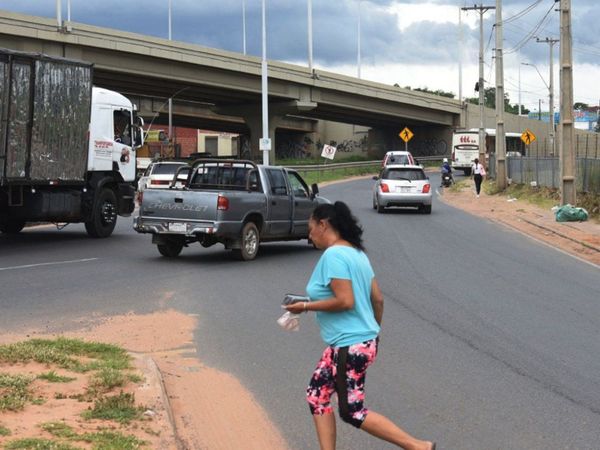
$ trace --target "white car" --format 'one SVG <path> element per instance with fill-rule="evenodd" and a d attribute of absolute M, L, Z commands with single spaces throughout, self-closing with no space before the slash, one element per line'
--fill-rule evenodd
<path fill-rule="evenodd" d="M 384 212 L 385 208 L 394 207 L 417 207 L 419 212 L 426 214 L 430 214 L 432 209 L 432 195 L 430 182 L 422 167 L 417 165 L 388 165 L 382 169 L 380 176 L 373 177 L 376 182 L 373 189 L 373 208 L 379 213 Z"/>
<path fill-rule="evenodd" d="M 165 189 L 169 187 L 169 184 L 173 179 L 174 174 L 180 167 L 187 166 L 187 163 L 179 161 L 162 161 L 158 162 L 154 162 L 149 165 L 144 174 L 138 181 L 138 191 L 142 193 L 145 189 L 152 188 Z"/>
<path fill-rule="evenodd" d="M 382 162 L 382 167 L 389 165 L 418 165 L 411 153 L 407 151 L 388 151 L 385 155 Z"/>

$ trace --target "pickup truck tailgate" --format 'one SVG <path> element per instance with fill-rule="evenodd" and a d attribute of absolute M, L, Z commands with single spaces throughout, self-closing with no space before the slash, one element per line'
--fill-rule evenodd
<path fill-rule="evenodd" d="M 194 195 L 193 192 L 182 190 L 170 190 L 149 189 L 144 192 L 143 200 L 140 206 L 140 216 L 147 218 L 160 218 L 197 221 L 216 221 L 218 193 L 204 191 L 202 196 Z"/>

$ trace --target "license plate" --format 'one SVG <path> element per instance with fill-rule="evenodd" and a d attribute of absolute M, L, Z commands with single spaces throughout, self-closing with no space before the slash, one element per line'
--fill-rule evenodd
<path fill-rule="evenodd" d="M 187 231 L 187 227 L 185 223 L 169 223 L 169 225 L 168 227 L 170 232 L 185 232 Z"/>
<path fill-rule="evenodd" d="M 396 190 L 402 193 L 407 193 L 411 192 L 412 188 L 410 187 L 400 187 Z"/>

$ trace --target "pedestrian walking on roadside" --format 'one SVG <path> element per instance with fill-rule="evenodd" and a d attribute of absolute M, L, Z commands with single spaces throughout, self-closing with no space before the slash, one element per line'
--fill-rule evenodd
<path fill-rule="evenodd" d="M 479 162 L 478 158 L 475 158 L 471 170 L 474 179 L 476 190 L 476 195 L 478 199 L 480 195 L 481 186 L 483 178 L 486 174 L 485 168 Z"/>
<path fill-rule="evenodd" d="M 307 391 L 307 399 L 313 418 L 321 450 L 333 450 L 336 445 L 336 424 L 330 400 L 335 392 L 338 396 L 339 414 L 342 420 L 377 437 L 406 449 L 417 450 L 435 450 L 436 443 L 417 439 L 404 431 L 387 418 L 366 408 L 363 403 L 365 398 L 364 389 L 366 370 L 374 361 L 378 351 L 380 327 L 383 313 L 383 297 L 362 243 L 362 229 L 346 204 L 338 201 L 334 204 L 323 204 L 316 207 L 309 221 L 309 237 L 315 246 L 324 251 L 313 271 L 306 288 L 310 300 L 285 306 L 290 313 L 315 312 L 321 336 L 327 345 L 311 378 Z"/>

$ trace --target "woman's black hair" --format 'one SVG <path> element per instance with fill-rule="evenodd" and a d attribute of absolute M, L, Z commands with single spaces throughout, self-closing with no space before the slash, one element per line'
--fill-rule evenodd
<path fill-rule="evenodd" d="M 363 251 L 365 250 L 362 241 L 362 237 L 363 229 L 358 223 L 357 219 L 353 216 L 349 208 L 344 202 L 337 201 L 333 204 L 322 204 L 316 207 L 312 214 L 312 218 L 317 221 L 322 220 L 327 220 L 334 229 L 339 233 L 342 238 L 350 243 L 353 247 Z"/>

